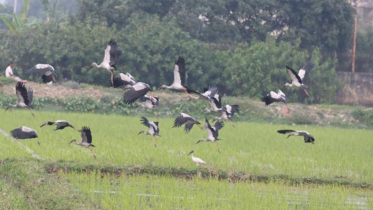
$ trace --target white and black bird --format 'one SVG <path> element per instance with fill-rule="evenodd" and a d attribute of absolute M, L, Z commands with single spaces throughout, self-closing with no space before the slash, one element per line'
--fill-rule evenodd
<path fill-rule="evenodd" d="M 42 79 L 43 83 L 49 83 L 53 81 L 56 82 L 56 73 L 54 67 L 48 64 L 36 64 L 35 66 L 25 72 L 26 74 L 30 74 L 37 73 L 42 74 Z"/>
<path fill-rule="evenodd" d="M 26 108 L 31 112 L 32 116 L 34 116 L 34 114 L 31 109 L 32 109 L 33 94 L 33 90 L 30 88 L 26 89 L 25 85 L 21 82 L 17 82 L 16 85 L 16 95 L 18 99 L 18 101 L 17 103 L 12 105 L 12 104 L 7 107 L 5 111 L 6 111 L 11 108 L 19 107 Z"/>
<path fill-rule="evenodd" d="M 201 159 L 197 157 L 194 157 L 194 150 L 192 150 L 188 155 L 192 154 L 192 160 L 195 164 L 196 163 L 197 166 L 201 164 L 208 164 L 206 162 Z"/>
<path fill-rule="evenodd" d="M 23 139 L 36 138 L 38 137 L 37 132 L 33 129 L 25 126 L 21 126 L 23 127 L 17 128 L 11 131 L 11 135 L 16 139 Z"/>
<path fill-rule="evenodd" d="M 287 103 L 287 99 L 285 94 L 280 90 L 278 90 L 278 93 L 273 92 L 275 91 L 270 91 L 266 96 L 262 98 L 262 101 L 266 103 L 264 104 L 267 106 L 275 102 L 283 102 L 285 104 L 286 110 L 284 114 L 286 115 L 289 111 L 289 109 L 286 103 Z"/>
<path fill-rule="evenodd" d="M 303 83 L 303 80 L 305 76 L 305 74 L 313 69 L 315 65 L 313 62 L 308 62 L 305 66 L 300 69 L 298 73 L 290 67 L 288 66 L 286 66 L 287 72 L 290 76 L 292 80 L 292 82 L 290 83 L 285 83 L 284 86 L 290 87 L 294 87 L 293 86 L 302 88 L 307 95 L 309 96 L 309 94 L 306 88 L 308 87 Z"/>
<path fill-rule="evenodd" d="M 233 120 L 233 117 L 235 113 L 239 113 L 239 105 L 228 105 L 228 104 L 222 108 L 221 113 L 222 113 L 221 117 L 215 117 L 215 120 L 214 118 L 213 122 L 217 120 L 222 120 L 227 121 L 229 120 L 232 124 L 233 127 L 235 127 Z"/>
<path fill-rule="evenodd" d="M 199 125 L 200 125 L 200 122 L 199 122 L 194 118 L 187 114 L 183 113 L 181 113 L 174 121 L 173 128 L 176 127 L 180 127 L 184 124 L 185 124 L 184 129 L 185 133 L 188 133 L 192 129 L 194 124 Z"/>
<path fill-rule="evenodd" d="M 54 128 L 54 131 L 59 130 L 61 130 L 67 127 L 70 127 L 78 131 L 80 130 L 75 129 L 75 128 L 72 124 L 65 120 L 57 120 L 53 122 L 52 121 L 48 121 L 41 125 L 40 127 L 44 127 L 46 125 L 56 125 L 56 128 Z"/>
<path fill-rule="evenodd" d="M 69 144 L 73 143 L 74 141 L 77 145 L 85 147 L 90 150 L 94 158 L 96 158 L 96 155 L 95 155 L 90 147 L 95 147 L 92 143 L 92 136 L 90 128 L 86 126 L 83 126 L 81 130 L 78 131 L 81 133 L 81 138 L 82 140 L 79 144 L 76 139 L 72 139 Z"/>
<path fill-rule="evenodd" d="M 139 105 L 145 108 L 153 109 L 155 117 L 159 118 L 158 117 L 158 114 L 156 110 L 159 105 L 159 97 L 156 97 L 145 95 L 141 97 L 139 101 Z"/>
<path fill-rule="evenodd" d="M 127 91 L 123 94 L 123 99 L 124 103 L 129 104 L 131 104 L 135 102 L 141 98 L 141 97 L 146 95 L 151 89 L 149 85 L 145 83 L 141 82 L 138 82 L 133 85 L 128 85 L 123 89 Z"/>
<path fill-rule="evenodd" d="M 210 105 L 210 109 L 205 108 L 207 112 L 221 112 L 223 107 L 222 106 L 222 95 L 219 91 L 218 89 L 213 87 L 214 88 L 210 88 L 203 93 L 202 95 L 208 100 Z"/>
<path fill-rule="evenodd" d="M 141 130 L 138 134 L 138 135 L 142 133 L 146 135 L 150 135 L 154 137 L 154 146 L 157 147 L 157 140 L 156 136 L 162 137 L 159 134 L 159 122 L 156 122 L 150 121 L 146 118 L 145 117 L 141 117 L 141 120 L 140 120 L 142 124 L 149 128 L 148 131 Z"/>
<path fill-rule="evenodd" d="M 180 56 L 176 62 L 175 60 L 174 74 L 174 78 L 173 82 L 171 86 L 163 85 L 157 89 L 159 90 L 164 89 L 181 90 L 185 92 L 188 96 L 190 98 L 194 98 L 189 94 L 195 94 L 200 95 L 200 93 L 191 89 L 189 89 L 186 85 L 186 77 L 185 64 L 185 60 L 184 58 Z"/>
<path fill-rule="evenodd" d="M 135 84 L 136 82 L 135 78 L 130 74 L 129 73 L 123 74 L 125 73 L 120 73 L 120 74 L 116 76 L 113 78 L 113 82 L 112 83 L 110 79 L 110 86 L 116 88 L 123 88 L 129 85 L 131 86 Z"/>
<path fill-rule="evenodd" d="M 199 139 L 197 142 L 197 144 L 201 142 L 215 142 L 222 139 L 219 139 L 218 137 L 218 131 L 222 128 L 224 127 L 224 123 L 222 121 L 218 121 L 214 124 L 213 128 L 210 124 L 207 118 L 205 121 L 205 128 L 207 132 L 208 136 L 206 139 Z M 219 153 L 220 153 L 220 150 L 218 142 L 217 144 L 217 148 Z"/>
<path fill-rule="evenodd" d="M 112 70 L 116 69 L 116 68 L 115 64 L 119 57 L 121 56 L 122 52 L 121 48 L 118 46 L 115 40 L 111 39 L 105 49 L 104 54 L 104 58 L 102 62 L 99 65 L 95 62 L 94 62 L 90 65 L 90 69 L 92 67 L 102 68 L 105 69 L 110 72 L 111 76 L 111 82 L 113 85 L 113 80 L 114 74 Z"/>
<path fill-rule="evenodd" d="M 289 138 L 291 136 L 303 136 L 304 138 L 304 142 L 306 143 L 310 143 L 314 144 L 315 140 L 315 139 L 311 134 L 306 131 L 302 131 L 288 130 L 278 130 L 277 132 L 281 134 L 288 134 L 287 138 Z"/>

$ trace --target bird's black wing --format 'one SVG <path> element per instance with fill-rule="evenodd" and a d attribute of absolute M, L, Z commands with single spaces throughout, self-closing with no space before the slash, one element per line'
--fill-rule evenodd
<path fill-rule="evenodd" d="M 192 118 L 188 117 L 184 117 L 181 113 L 174 121 L 173 127 L 179 127 L 181 126 L 189 120 Z"/>
<path fill-rule="evenodd" d="M 149 96 L 145 95 L 143 96 L 138 100 L 141 102 L 151 101 L 151 98 Z"/>
<path fill-rule="evenodd" d="M 292 133 L 293 132 L 297 132 L 294 130 L 279 130 L 276 132 L 283 134 Z"/>
<path fill-rule="evenodd" d="M 224 122 L 222 121 L 217 121 L 214 125 L 215 130 L 217 131 L 224 127 Z"/>
<path fill-rule="evenodd" d="M 115 88 L 128 86 L 126 85 L 133 85 L 133 83 L 123 80 L 122 80 L 120 75 L 118 75 L 113 78 L 113 83 L 112 83 L 110 78 L 109 82 L 110 86 L 114 87 Z"/>
<path fill-rule="evenodd" d="M 31 106 L 33 101 L 33 89 L 29 88 L 28 89 L 27 93 L 28 99 L 28 104 L 25 105 Z"/>
<path fill-rule="evenodd" d="M 186 84 L 186 78 L 185 63 L 185 59 L 183 57 L 179 56 L 178 60 L 175 63 L 175 65 L 178 65 L 180 77 L 182 87 L 183 86 L 187 85 Z"/>
<path fill-rule="evenodd" d="M 216 105 L 216 107 L 220 109 L 221 107 L 222 109 L 221 96 L 220 94 L 217 100 L 215 97 L 213 97 L 211 98 L 212 102 Z"/>
<path fill-rule="evenodd" d="M 263 96 L 262 101 L 265 102 L 266 107 L 267 106 L 274 102 L 278 101 L 277 100 L 271 97 L 270 93 L 269 93 L 264 97 Z"/>
<path fill-rule="evenodd" d="M 90 144 L 92 143 L 92 138 L 91 131 L 89 127 L 83 126 L 81 132 L 81 137 L 83 142 L 86 142 Z"/>
<path fill-rule="evenodd" d="M 108 44 L 111 48 L 110 49 L 110 63 L 109 61 L 110 66 L 116 65 L 115 64 L 115 63 L 121 55 L 122 54 L 122 50 L 121 49 L 117 44 L 115 40 L 111 39 Z"/>
<path fill-rule="evenodd" d="M 16 94 L 18 98 L 19 103 L 20 102 L 22 101 L 27 105 L 29 105 L 30 102 L 29 101 L 27 90 L 25 86 L 22 82 L 17 82 L 16 87 Z"/>
<path fill-rule="evenodd" d="M 191 132 L 190 131 L 193 127 L 194 123 L 186 123 L 184 127 L 184 129 L 185 133 Z"/>
<path fill-rule="evenodd" d="M 159 134 L 160 129 L 159 128 L 159 122 L 154 122 L 154 123 L 156 126 L 156 128 L 154 128 L 155 133 L 158 134 Z"/>
<path fill-rule="evenodd" d="M 17 128 L 13 130 L 12 129 L 11 134 L 12 136 L 17 139 L 21 139 L 36 138 L 38 137 L 35 131 L 32 131 L 28 132 L 22 131 L 22 128 Z"/>
<path fill-rule="evenodd" d="M 128 104 L 132 104 L 133 103 L 139 99 L 143 96 L 150 90 L 150 86 L 144 83 L 137 83 L 128 89 L 123 95 L 123 97 L 124 103 Z"/>
<path fill-rule="evenodd" d="M 231 105 L 232 109 L 231 112 L 233 117 L 234 113 L 239 113 L 239 109 L 240 109 L 239 105 Z"/>
<path fill-rule="evenodd" d="M 304 136 L 304 142 L 306 143 L 310 143 L 314 144 L 315 138 L 311 136 Z"/>
<path fill-rule="evenodd" d="M 293 75 L 298 81 L 301 85 L 302 84 L 302 80 L 299 76 L 297 72 L 290 67 L 288 66 L 286 66 L 287 69 L 289 74 L 290 74 L 289 71 L 290 71 L 292 75 L 289 76 L 293 77 L 291 76 Z"/>
<path fill-rule="evenodd" d="M 152 105 L 157 106 L 159 105 L 159 97 L 154 97 L 155 101 L 151 100 L 152 104 Z"/>
<path fill-rule="evenodd" d="M 53 81 L 53 77 L 54 75 L 53 74 L 49 74 L 49 75 L 44 74 L 43 73 L 42 78 L 43 83 L 48 83 L 52 81 Z"/>
<path fill-rule="evenodd" d="M 147 118 L 145 117 L 141 117 L 140 121 L 141 121 L 142 124 L 148 127 L 150 127 L 150 124 Z"/>
<path fill-rule="evenodd" d="M 36 65 L 30 69 L 25 72 L 27 74 L 37 73 L 42 74 L 46 74 L 44 73 L 49 72 L 54 73 L 55 71 L 53 67 L 54 66 L 52 66 L 48 64 L 38 64 Z"/>

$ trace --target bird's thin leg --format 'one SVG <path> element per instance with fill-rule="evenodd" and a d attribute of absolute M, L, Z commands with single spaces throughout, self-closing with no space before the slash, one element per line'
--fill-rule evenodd
<path fill-rule="evenodd" d="M 111 83 L 114 84 L 113 81 L 114 73 L 111 71 L 110 70 L 111 76 Z"/>
<path fill-rule="evenodd" d="M 5 110 L 6 111 L 11 108 L 12 108 L 12 106 L 8 106 Z"/>
<path fill-rule="evenodd" d="M 154 135 L 154 147 L 157 147 L 157 139 Z"/>
<path fill-rule="evenodd" d="M 307 95 L 308 97 L 309 95 L 309 94 L 306 88 L 302 87 L 301 87 Z"/>
<path fill-rule="evenodd" d="M 217 145 L 217 150 L 220 154 L 220 147 L 218 142 Z"/>
<path fill-rule="evenodd" d="M 87 147 L 91 152 L 91 153 L 96 160 L 96 155 L 94 153 L 91 148 Z"/>
<path fill-rule="evenodd" d="M 158 118 L 158 114 L 156 110 L 157 109 L 152 109 L 154 110 L 154 114 L 156 118 Z"/>
<path fill-rule="evenodd" d="M 35 116 L 30 107 L 27 107 L 28 109 L 31 113 L 34 118 Z"/>
<path fill-rule="evenodd" d="M 186 88 L 183 89 L 185 93 L 186 93 L 189 98 L 188 102 L 189 101 L 193 99 L 193 97 L 188 93 Z"/>
<path fill-rule="evenodd" d="M 230 120 L 231 123 L 234 128 L 235 126 L 235 125 L 233 121 L 234 120 Z"/>
<path fill-rule="evenodd" d="M 285 138 L 288 138 L 292 135 L 289 135 Z"/>

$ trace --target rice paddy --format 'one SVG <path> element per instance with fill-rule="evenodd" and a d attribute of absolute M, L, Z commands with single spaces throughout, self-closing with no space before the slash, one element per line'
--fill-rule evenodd
<path fill-rule="evenodd" d="M 362 209 L 371 207 L 371 189 L 359 189 L 350 185 L 365 187 L 364 186 L 373 184 L 373 169 L 371 165 L 373 146 L 371 139 L 373 131 L 369 130 L 345 129 L 325 127 L 299 126 L 288 126 L 242 122 L 236 123 L 236 128 L 227 123 L 219 133 L 221 153 L 217 153 L 217 143 L 202 143 L 195 145 L 199 138 L 206 138 L 206 132 L 195 126 L 189 134 L 185 134 L 181 128 L 172 128 L 173 118 L 159 118 L 160 136 L 157 149 L 153 145 L 152 136 L 137 135 L 139 131 L 148 129 L 140 124 L 140 117 L 128 117 L 113 115 L 106 115 L 48 112 L 37 112 L 35 119 L 25 109 L 2 113 L 0 127 L 8 133 L 13 129 L 25 125 L 37 131 L 41 145 L 37 144 L 35 139 L 18 140 L 44 160 L 55 162 L 72 162 L 98 168 L 104 166 L 122 167 L 139 166 L 169 168 L 173 170 L 195 171 L 204 170 L 231 172 L 242 172 L 250 176 L 261 176 L 268 177 L 269 182 L 229 182 L 229 179 L 219 180 L 215 178 L 204 179 L 200 178 L 184 179 L 169 176 L 139 175 L 134 176 L 121 175 L 114 177 L 109 174 L 90 173 L 60 172 L 59 174 L 68 178 L 76 189 L 88 194 L 90 198 L 100 203 L 102 207 L 110 209 L 133 208 L 171 208 L 204 209 L 208 208 L 233 209 L 255 209 L 276 207 L 277 209 L 298 208 L 316 209 L 325 208 L 330 209 L 355 208 Z M 68 144 L 72 138 L 80 139 L 80 133 L 68 128 L 60 131 L 53 131 L 53 126 L 40 128 L 44 122 L 59 119 L 69 120 L 75 127 L 89 126 L 92 131 L 94 149 L 97 159 L 94 159 L 86 148 Z M 7 137 L 0 135 L 0 159 L 19 158 L 31 158 L 31 154 L 18 144 Z M 304 143 L 301 137 L 287 137 L 276 132 L 280 129 L 306 130 L 316 137 L 315 145 Z M 197 167 L 187 154 L 193 149 L 196 155 L 209 164 Z M 287 180 L 319 180 L 319 184 L 312 185 L 288 183 Z M 282 176 L 282 181 L 275 180 Z M 200 123 L 205 119 L 199 118 Z M 106 193 L 95 193 L 101 191 Z"/>

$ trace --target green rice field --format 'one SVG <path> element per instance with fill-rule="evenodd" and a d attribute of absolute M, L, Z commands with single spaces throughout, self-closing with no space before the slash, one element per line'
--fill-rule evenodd
<path fill-rule="evenodd" d="M 207 132 L 195 126 L 189 134 L 185 134 L 182 128 L 172 128 L 174 118 L 159 118 L 160 135 L 157 149 L 153 145 L 152 136 L 137 135 L 140 130 L 148 130 L 140 122 L 140 117 L 127 117 L 123 116 L 53 112 L 36 112 L 34 119 L 27 110 L 14 110 L 1 113 L 0 127 L 6 132 L 24 125 L 35 129 L 39 136 L 40 146 L 36 139 L 16 140 L 0 135 L 0 160 L 33 158 L 31 152 L 46 161 L 63 165 L 75 164 L 89 167 L 92 173 L 82 173 L 78 171 L 59 171 L 59 175 L 69 180 L 68 186 L 75 190 L 88 194 L 91 199 L 107 209 L 127 209 L 131 206 L 136 209 L 216 209 L 267 209 L 272 207 L 278 209 L 345 209 L 369 209 L 372 205 L 373 168 L 371 164 L 373 157 L 373 131 L 369 130 L 346 129 L 326 127 L 273 125 L 244 122 L 237 122 L 235 128 L 229 123 L 219 132 L 221 153 L 217 153 L 217 143 L 195 143 L 201 138 L 206 138 Z M 53 121 L 58 119 L 67 120 L 77 127 L 89 126 L 92 131 L 95 160 L 88 149 L 68 143 L 73 138 L 80 140 L 80 133 L 70 128 L 53 132 L 53 126 L 39 127 L 46 121 Z M 197 172 L 186 179 L 168 175 L 140 174 L 133 175 L 100 173 L 102 167 L 126 168 L 133 167 L 161 168 L 182 173 Z M 223 172 L 229 174 L 239 172 L 249 177 L 266 177 L 266 182 L 239 181 L 234 183 L 229 179 L 220 179 L 216 177 L 204 178 L 197 176 L 202 171 Z M 305 144 L 302 137 L 287 137 L 276 132 L 280 129 L 308 130 L 315 138 L 315 144 Z M 208 163 L 197 167 L 188 155 L 191 150 L 195 150 L 195 155 Z M 200 122 L 204 122 L 204 116 L 195 116 Z M 311 184 L 296 180 L 310 180 Z"/>

